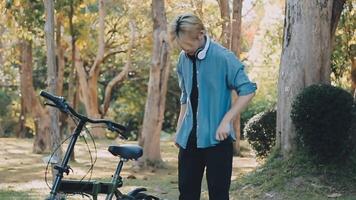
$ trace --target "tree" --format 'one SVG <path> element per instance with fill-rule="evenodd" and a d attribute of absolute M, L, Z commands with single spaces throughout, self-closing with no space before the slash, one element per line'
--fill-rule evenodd
<path fill-rule="evenodd" d="M 143 151 L 144 153 L 141 162 L 146 166 L 161 167 L 162 161 L 160 151 L 160 131 L 161 131 L 164 113 L 168 79 L 169 75 L 169 63 L 170 49 L 167 34 L 167 21 L 165 11 L 164 0 L 153 0 L 152 3 L 153 29 L 153 39 L 152 62 L 149 79 L 147 99 L 145 109 L 142 133 Z"/>
<path fill-rule="evenodd" d="M 231 29 L 232 27 L 231 36 L 231 42 L 230 47 L 237 57 L 240 58 L 241 40 L 241 30 L 242 4 L 243 0 L 233 0 L 233 9 L 232 18 Z M 240 153 L 240 148 L 241 126 L 241 116 L 242 115 L 238 114 L 233 121 L 233 125 L 236 137 L 236 141 L 234 143 L 234 155 L 239 155 Z M 236 92 L 232 92 L 232 102 L 234 103 L 238 100 L 238 96 Z"/>
<path fill-rule="evenodd" d="M 55 51 L 56 50 L 54 38 L 55 31 L 54 16 L 54 2 L 50 0 L 44 0 L 45 10 L 45 14 L 46 22 L 44 28 L 45 36 L 46 40 L 47 60 L 47 75 L 48 91 L 53 94 L 57 94 L 57 87 L 58 89 L 57 82 L 58 78 L 57 73 L 57 69 Z M 54 153 L 55 151 L 55 158 L 60 162 L 62 152 L 60 147 L 56 152 L 57 147 L 59 147 L 61 139 L 60 134 L 58 109 L 54 108 L 48 108 L 50 117 L 50 123 L 49 132 L 51 139 L 51 148 Z M 57 172 L 53 171 L 53 178 L 56 173 Z M 58 29 L 57 32 L 61 32 Z M 62 88 L 62 85 L 59 87 Z M 59 40 L 59 38 L 56 39 Z"/>
<path fill-rule="evenodd" d="M 284 156 L 288 156 L 294 151 L 296 146 L 295 141 L 295 129 L 290 118 L 291 108 L 291 104 L 296 95 L 304 88 L 315 83 L 321 83 L 330 84 L 330 77 L 331 71 L 330 64 L 330 60 L 333 44 L 334 35 L 345 0 L 311 1 L 287 0 L 286 3 L 284 31 L 280 70 L 279 74 L 278 89 L 277 118 L 277 144 Z"/>
<path fill-rule="evenodd" d="M 16 38 L 18 41 L 17 45 L 19 50 L 20 58 L 19 57 L 20 71 L 20 89 L 23 102 L 24 110 L 34 118 L 35 128 L 35 138 L 33 146 L 33 152 L 38 153 L 42 153 L 50 150 L 50 141 L 49 132 L 50 120 L 48 110 L 43 107 L 40 102 L 33 83 L 33 63 L 32 46 L 35 39 L 35 35 L 43 35 L 43 6 L 42 2 L 32 1 L 31 2 L 27 1 L 18 0 L 16 1 L 7 1 L 5 9 L 6 9 L 6 18 L 10 28 L 16 27 Z"/>
<path fill-rule="evenodd" d="M 220 11 L 222 22 L 222 30 L 220 38 L 220 41 L 222 41 L 223 46 L 229 49 L 230 49 L 231 42 L 231 25 L 230 10 L 229 1 L 227 0 L 218 0 Z"/>
<path fill-rule="evenodd" d="M 101 118 L 101 115 L 99 109 L 98 94 L 97 89 L 98 91 L 98 77 L 100 73 L 100 65 L 104 61 L 105 47 L 105 38 L 104 40 L 105 34 L 105 17 L 106 13 L 105 6 L 106 0 L 98 0 L 99 8 L 99 17 L 98 40 L 98 47 L 96 57 L 93 64 L 90 69 L 88 75 L 85 70 L 82 62 L 80 60 L 75 66 L 78 74 L 80 89 L 80 98 L 85 106 L 86 111 L 88 116 L 95 118 Z M 96 129 L 92 132 L 95 137 L 103 137 L 103 129 Z M 77 57 L 74 62 L 78 59 L 80 59 L 80 53 L 78 50 L 75 54 Z"/>
<path fill-rule="evenodd" d="M 78 76 L 80 89 L 79 94 L 80 99 L 83 103 L 88 116 L 95 118 L 103 118 L 106 114 L 108 110 L 111 99 L 111 95 L 113 87 L 125 80 L 128 74 L 129 70 L 131 66 L 131 55 L 133 47 L 133 39 L 129 42 L 128 49 L 116 48 L 110 48 L 108 44 L 112 38 L 105 40 L 105 28 L 106 6 L 107 3 L 106 0 L 98 0 L 99 8 L 99 21 L 97 46 L 97 51 L 95 59 L 89 70 L 86 70 L 86 66 L 84 66 L 84 62 L 88 62 L 81 57 L 81 53 L 76 47 L 74 52 L 75 60 L 75 66 Z M 120 53 L 126 53 L 127 57 L 126 64 L 120 73 L 115 76 L 105 87 L 105 94 L 104 99 L 101 105 L 99 101 L 98 84 L 99 75 L 101 74 L 100 68 L 110 57 Z M 104 135 L 103 129 L 97 128 L 93 132 L 94 137 L 103 137 Z M 131 33 L 131 38 L 135 37 L 134 36 L 134 31 L 132 30 L 134 27 L 134 23 L 131 19 L 130 25 Z"/>
<path fill-rule="evenodd" d="M 32 45 L 30 41 L 24 40 L 19 44 L 20 48 L 20 53 L 21 57 L 20 61 L 21 65 L 20 76 L 20 85 L 21 95 L 25 98 L 24 101 L 25 110 L 34 118 L 36 133 L 35 140 L 33 146 L 33 153 L 42 153 L 50 150 L 50 137 L 49 133 L 50 125 L 50 119 L 49 115 L 48 110 L 43 107 L 40 102 L 36 93 L 33 85 L 32 70 Z"/>
<path fill-rule="evenodd" d="M 229 1 L 225 0 L 218 0 L 222 21 L 221 41 L 224 46 L 234 52 L 237 57 L 240 57 L 241 35 L 241 24 L 242 0 L 233 0 L 232 19 L 230 16 L 230 10 Z M 235 133 L 236 139 L 234 143 L 234 155 L 240 155 L 240 139 L 241 131 L 240 124 L 241 122 L 239 113 L 233 120 L 233 125 Z M 238 99 L 237 93 L 233 91 L 232 94 L 232 102 L 235 103 Z"/>

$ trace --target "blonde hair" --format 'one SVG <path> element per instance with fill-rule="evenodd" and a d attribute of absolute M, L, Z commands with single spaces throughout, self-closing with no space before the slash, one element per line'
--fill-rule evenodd
<path fill-rule="evenodd" d="M 178 16 L 174 19 L 170 25 L 170 31 L 169 29 L 170 37 L 171 41 L 174 41 L 182 35 L 187 33 L 194 37 L 199 35 L 197 34 L 201 32 L 201 30 L 205 32 L 205 28 L 200 18 L 195 15 L 190 13 L 186 13 Z"/>

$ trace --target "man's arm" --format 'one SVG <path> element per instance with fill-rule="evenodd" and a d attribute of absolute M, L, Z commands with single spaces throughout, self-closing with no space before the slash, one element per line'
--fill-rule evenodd
<path fill-rule="evenodd" d="M 239 96 L 237 100 L 230 109 L 225 115 L 220 124 L 216 132 L 216 139 L 220 141 L 224 140 L 228 137 L 229 133 L 229 124 L 233 118 L 245 108 L 251 100 L 254 97 L 255 93 L 253 93 L 243 96 Z"/>
<path fill-rule="evenodd" d="M 186 111 L 186 104 L 181 104 L 180 111 L 180 112 L 177 123 L 176 132 L 180 129 L 182 121 Z M 174 144 L 178 147 L 180 146 L 176 143 Z M 176 136 L 177 133 L 176 133 L 174 138 L 175 138 L 174 140 L 176 140 Z"/>

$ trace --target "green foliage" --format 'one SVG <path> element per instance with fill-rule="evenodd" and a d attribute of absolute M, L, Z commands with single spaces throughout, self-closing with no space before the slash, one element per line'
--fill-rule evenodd
<path fill-rule="evenodd" d="M 306 88 L 297 96 L 292 106 L 291 117 L 296 128 L 297 134 L 297 138 L 301 148 L 305 148 L 309 151 L 311 155 L 315 155 L 317 161 L 320 162 L 343 161 L 350 149 L 349 144 L 350 136 L 348 130 L 351 124 L 352 110 L 352 96 L 347 92 L 342 89 L 332 86 L 319 84 L 321 85 L 313 85 Z"/>
<path fill-rule="evenodd" d="M 267 156 L 271 151 L 275 144 L 276 136 L 276 109 L 271 109 L 264 112 L 258 114 L 253 117 L 247 122 L 243 132 L 249 143 L 253 148 L 256 152 L 257 156 L 262 158 Z"/>
<path fill-rule="evenodd" d="M 356 27 L 356 22 L 355 18 L 356 18 L 355 4 L 351 0 L 347 0 L 345 3 L 344 8 L 341 14 L 337 29 L 335 33 L 335 42 L 334 47 L 331 58 L 332 80 L 339 86 L 344 88 L 348 88 L 350 84 L 349 81 L 350 72 L 352 63 L 351 62 L 352 58 L 356 56 L 356 37 L 355 33 Z"/>
<path fill-rule="evenodd" d="M 0 90 L 0 103 L 1 107 L 0 112 L 0 117 L 2 118 L 7 116 L 8 115 L 11 103 L 11 98 L 4 90 Z"/>
<path fill-rule="evenodd" d="M 0 112 L 0 137 L 4 136 L 8 137 L 14 134 L 14 130 L 17 124 L 17 120 L 15 116 L 14 115 L 14 111 L 13 100 L 17 100 L 14 96 L 15 92 L 10 89 L 1 89 L 0 92 L 0 103 L 1 107 Z"/>
<path fill-rule="evenodd" d="M 277 100 L 273 99 L 263 98 L 261 95 L 257 94 L 253 99 L 251 103 L 248 106 L 241 114 L 241 120 L 240 118 L 241 124 L 241 130 L 243 130 L 246 124 L 251 118 L 259 113 L 263 112 L 269 108 L 271 108 L 275 106 L 276 102 L 275 101 Z M 243 140 L 244 135 L 241 135 Z"/>
<path fill-rule="evenodd" d="M 13 22 L 12 26 L 16 27 L 16 34 L 19 38 L 28 40 L 32 40 L 36 37 L 44 37 L 43 25 L 44 27 L 44 6 L 43 1 L 39 0 L 30 0 L 32 1 L 24 0 L 13 0 L 11 1 L 7 1 L 5 9 L 8 19 L 14 19 L 12 20 L 7 20 L 8 24 Z"/>

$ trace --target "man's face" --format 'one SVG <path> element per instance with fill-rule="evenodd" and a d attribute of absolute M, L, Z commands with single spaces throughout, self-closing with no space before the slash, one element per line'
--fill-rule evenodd
<path fill-rule="evenodd" d="M 199 33 L 199 35 L 194 37 L 194 36 L 187 34 L 182 34 L 178 39 L 177 37 L 177 42 L 181 49 L 186 53 L 191 56 L 194 56 L 195 53 L 198 48 L 202 46 L 202 40 L 204 36 L 204 34 L 203 33 Z"/>

